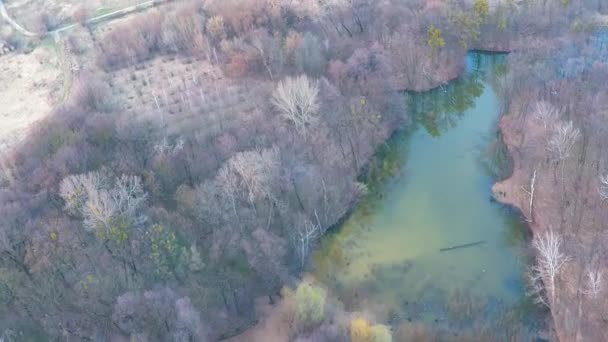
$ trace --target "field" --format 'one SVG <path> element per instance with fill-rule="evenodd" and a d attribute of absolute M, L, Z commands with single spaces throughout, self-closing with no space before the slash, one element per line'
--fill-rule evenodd
<path fill-rule="evenodd" d="M 59 61 L 52 47 L 44 46 L 29 54 L 19 54 L 11 53 L 0 57 L 0 108 L 0 122 L 2 122 L 0 132 L 0 151 L 4 150 L 25 136 L 26 130 L 31 124 L 47 115 L 51 110 L 61 91 L 61 73 Z"/>
<path fill-rule="evenodd" d="M 195 132 L 196 134 L 209 136 L 238 124 L 238 116 L 249 113 L 257 109 L 262 110 L 266 99 L 259 95 L 268 92 L 268 84 L 257 82 L 253 85 L 247 82 L 237 83 L 225 77 L 220 69 L 206 61 L 192 58 L 168 56 L 170 57 L 158 57 L 136 66 L 110 73 L 109 83 L 113 93 L 112 97 L 121 109 L 135 116 L 148 115 L 159 120 L 161 124 L 166 126 L 167 134 L 172 135 Z"/>

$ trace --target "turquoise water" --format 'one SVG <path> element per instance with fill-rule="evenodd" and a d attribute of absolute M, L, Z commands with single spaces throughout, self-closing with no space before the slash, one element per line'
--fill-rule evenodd
<path fill-rule="evenodd" d="M 444 327 L 470 325 L 508 313 L 524 320 L 527 304 L 523 279 L 525 235 L 526 229 L 518 214 L 491 200 L 491 187 L 498 177 L 497 172 L 504 169 L 505 159 L 497 139 L 498 101 L 492 86 L 493 80 L 505 71 L 505 55 L 472 53 L 468 55 L 465 74 L 449 85 L 433 91 L 406 95 L 412 124 L 408 131 L 397 133 L 380 152 L 366 179 L 370 191 L 343 225 L 324 238 L 313 255 L 310 272 L 346 305 L 347 310 L 365 312 L 395 326 L 404 321 L 440 325 Z M 440 249 L 475 242 L 479 245 L 446 251 Z"/>

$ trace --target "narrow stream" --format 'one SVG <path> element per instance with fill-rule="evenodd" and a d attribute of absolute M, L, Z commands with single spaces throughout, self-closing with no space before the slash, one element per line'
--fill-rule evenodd
<path fill-rule="evenodd" d="M 467 57 L 465 74 L 447 86 L 428 92 L 405 95 L 413 125 L 406 131 L 397 133 L 380 152 L 365 181 L 369 187 L 369 193 L 343 225 L 325 237 L 313 255 L 310 272 L 345 304 L 347 310 L 364 312 L 395 327 L 404 322 L 417 322 L 445 331 L 460 330 L 485 324 L 495 330 L 499 321 L 510 329 L 533 330 L 535 319 L 531 319 L 531 304 L 525 295 L 524 277 L 526 228 L 518 214 L 491 200 L 491 186 L 507 169 L 505 153 L 497 140 L 498 101 L 492 85 L 497 76 L 506 71 L 505 55 L 472 52 Z M 476 245 L 445 251 L 441 249 L 472 243 Z"/>

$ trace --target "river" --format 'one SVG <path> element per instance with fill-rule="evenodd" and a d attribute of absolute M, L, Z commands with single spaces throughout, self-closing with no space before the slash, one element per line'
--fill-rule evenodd
<path fill-rule="evenodd" d="M 506 55 L 472 52 L 467 55 L 465 73 L 449 85 L 427 92 L 405 94 L 411 123 L 408 129 L 395 134 L 378 155 L 364 179 L 369 191 L 345 222 L 323 238 L 312 256 L 309 272 L 345 305 L 346 310 L 363 312 L 378 321 L 391 324 L 395 330 L 402 323 L 418 323 L 445 332 L 461 331 L 476 326 L 490 327 L 499 338 L 537 329 L 536 311 L 525 294 L 526 235 L 527 229 L 520 216 L 511 209 L 492 201 L 491 185 L 508 171 L 508 159 L 497 137 L 497 122 L 499 118 L 499 105 L 494 86 L 498 77 L 506 72 Z M 445 251 L 441 249 L 472 243 L 476 245 Z"/>

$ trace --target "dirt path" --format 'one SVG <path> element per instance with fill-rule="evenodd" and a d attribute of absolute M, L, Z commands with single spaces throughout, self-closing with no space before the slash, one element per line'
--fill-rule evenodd
<path fill-rule="evenodd" d="M 3 0 L 0 0 L 0 14 L 13 28 L 21 33 L 26 36 L 31 37 L 38 37 L 39 35 L 26 29 L 20 25 L 10 17 L 4 5 Z"/>
<path fill-rule="evenodd" d="M 120 17 L 154 7 L 166 2 L 165 0 L 150 0 L 108 13 L 87 19 L 85 24 L 91 24 L 100 22 L 107 19 L 111 19 L 116 17 Z M 42 36 L 30 31 L 23 27 L 10 17 L 2 0 L 0 0 L 0 15 L 16 30 L 22 34 L 29 37 L 39 37 Z M 44 35 L 52 36 L 71 29 L 81 24 L 79 23 L 73 23 L 48 32 Z"/>
<path fill-rule="evenodd" d="M 126 7 L 122 9 L 94 17 L 86 20 L 86 24 L 91 24 L 103 21 L 103 20 L 112 18 L 119 17 L 146 9 L 158 6 L 166 1 L 153 0 L 143 2 L 135 5 Z M 54 30 L 47 33 L 48 35 L 52 35 L 60 33 L 71 29 L 79 25 L 79 23 L 73 23 Z"/>

